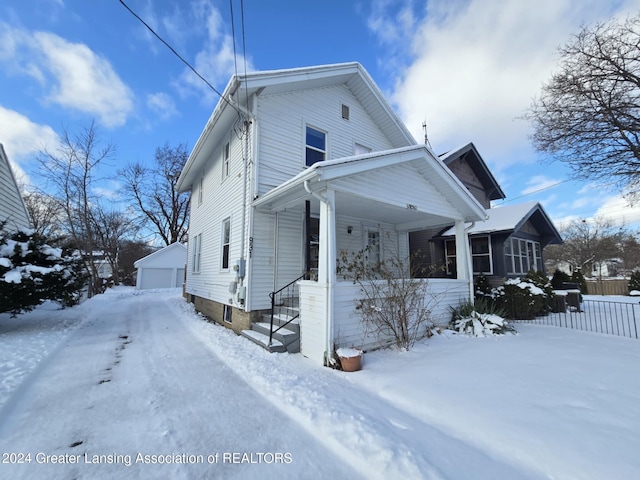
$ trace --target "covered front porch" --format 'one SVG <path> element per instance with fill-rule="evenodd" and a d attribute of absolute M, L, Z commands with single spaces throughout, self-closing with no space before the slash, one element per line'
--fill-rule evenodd
<path fill-rule="evenodd" d="M 363 346 L 370 349 L 381 344 L 363 333 L 354 308 L 354 299 L 358 298 L 358 286 L 337 277 L 336 269 L 339 251 L 356 252 L 366 247 L 372 248 L 377 261 L 382 261 L 388 256 L 409 257 L 408 231 L 454 225 L 457 251 L 462 253 L 457 264 L 457 280 L 429 279 L 430 285 L 440 300 L 432 315 L 444 319 L 448 306 L 470 298 L 472 286 L 468 244 L 465 223 L 484 219 L 484 210 L 459 181 L 426 147 L 421 145 L 316 163 L 293 178 L 254 201 L 253 206 L 259 211 L 276 214 L 294 210 L 306 211 L 306 216 L 316 218 L 319 226 L 316 244 L 317 270 L 314 260 L 314 280 L 299 281 L 301 352 L 319 363 L 328 363 L 335 346 Z M 277 264 L 287 260 L 278 256 Z"/>

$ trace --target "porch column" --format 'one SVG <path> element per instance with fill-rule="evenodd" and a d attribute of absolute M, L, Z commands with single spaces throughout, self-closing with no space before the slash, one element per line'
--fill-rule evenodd
<path fill-rule="evenodd" d="M 324 194 L 320 206 L 319 231 L 319 251 L 318 274 L 318 284 L 325 286 L 326 298 L 326 333 L 325 362 L 330 361 L 333 347 L 333 290 L 336 280 L 336 262 L 337 258 L 336 247 L 335 214 L 335 192 L 332 190 L 327 190 Z"/>
<path fill-rule="evenodd" d="M 474 295 L 473 279 L 468 236 L 465 228 L 465 224 L 463 220 L 458 220 L 455 224 L 456 263 L 456 268 L 457 278 L 461 280 L 467 280 L 469 284 L 470 299 L 473 303 Z"/>
<path fill-rule="evenodd" d="M 456 271 L 458 279 L 469 279 L 469 269 L 467 263 L 467 235 L 465 231 L 465 224 L 462 220 L 455 223 L 455 234 L 456 256 Z"/>

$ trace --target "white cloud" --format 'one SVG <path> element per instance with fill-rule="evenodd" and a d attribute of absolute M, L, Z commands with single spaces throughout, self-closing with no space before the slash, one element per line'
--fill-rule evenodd
<path fill-rule="evenodd" d="M 0 59 L 11 74 L 27 75 L 37 80 L 43 88 L 47 89 L 44 100 L 66 108 L 83 112 L 96 117 L 106 127 L 116 127 L 124 124 L 133 108 L 133 93 L 117 74 L 108 60 L 93 51 L 84 44 L 69 42 L 55 34 L 44 32 L 33 32 L 0 24 L 0 39 L 5 46 L 0 51 Z"/>
<path fill-rule="evenodd" d="M 430 0 L 416 22 L 418 26 L 413 32 L 411 48 L 404 46 L 413 53 L 409 64 L 397 73 L 397 82 L 392 98 L 407 126 L 417 139 L 422 139 L 422 122 L 426 119 L 431 143 L 438 152 L 473 140 L 485 156 L 501 168 L 523 160 L 523 151 L 529 151 L 528 124 L 519 119 L 556 66 L 556 48 L 567 41 L 570 35 L 578 30 L 581 24 L 606 19 L 612 14 L 610 3 L 597 0 L 540 0 L 536 2 L 480 0 L 460 1 Z M 620 11 L 635 13 L 640 5 L 639 0 L 628 0 L 621 3 Z M 394 18 L 393 14 L 383 8 L 378 17 Z M 380 29 L 370 20 L 371 27 L 375 32 Z M 386 7 L 394 2 L 382 2 Z M 384 42 L 392 38 L 386 34 Z"/>
<path fill-rule="evenodd" d="M 163 92 L 159 92 L 147 95 L 147 106 L 159 116 L 163 120 L 170 118 L 178 114 L 178 112 L 174 101 L 169 95 Z"/>
<path fill-rule="evenodd" d="M 5 108 L 0 105 L 0 130 L 2 134 L 0 141 L 3 145 L 19 183 L 26 185 L 32 183 L 21 165 L 38 153 L 46 148 L 55 149 L 59 143 L 59 137 L 51 127 L 35 123 L 20 113 Z"/>

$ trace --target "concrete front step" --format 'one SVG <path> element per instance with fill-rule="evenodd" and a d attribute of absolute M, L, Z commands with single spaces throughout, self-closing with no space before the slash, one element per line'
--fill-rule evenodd
<path fill-rule="evenodd" d="M 269 346 L 269 334 L 266 335 L 255 330 L 242 330 L 241 335 L 255 343 L 270 352 L 280 352 L 278 353 L 286 352 L 287 350 L 283 343 L 276 339 L 272 339 L 271 346 Z"/>
<path fill-rule="evenodd" d="M 271 329 L 271 318 L 269 314 L 264 314 L 262 322 L 255 322 L 251 324 L 251 330 L 244 330 L 240 333 L 247 338 L 271 352 L 282 352 L 287 351 L 291 353 L 296 353 L 300 351 L 300 332 L 299 317 L 291 321 L 291 317 L 282 314 L 274 315 L 273 324 L 273 331 L 271 346 L 269 348 L 269 336 Z M 277 332 L 275 330 L 282 326 Z"/>

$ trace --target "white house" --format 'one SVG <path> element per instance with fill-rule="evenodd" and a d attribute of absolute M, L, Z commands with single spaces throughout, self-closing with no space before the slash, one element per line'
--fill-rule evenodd
<path fill-rule="evenodd" d="M 465 223 L 485 219 L 484 208 L 426 145 L 418 145 L 359 62 L 342 64 L 253 73 L 232 77 L 198 140 L 179 178 L 178 189 L 192 192 L 186 294 L 200 312 L 259 342 L 270 344 L 270 350 L 298 351 L 320 363 L 328 363 L 335 346 L 375 346 L 365 335 L 353 307 L 358 287 L 335 276 L 338 251 L 357 251 L 369 245 L 381 259 L 388 255 L 408 255 L 410 231 L 455 225 L 455 243 L 460 254 L 456 279 L 431 279 L 429 287 L 442 293 L 439 308 L 433 315 L 445 324 L 448 320 L 447 306 L 469 298 L 473 287 Z M 260 325 L 264 313 L 278 312 L 294 322 L 276 334 L 272 333 L 284 319 Z M 313 272 L 313 280 L 302 279 L 305 272 Z"/>
<path fill-rule="evenodd" d="M 185 267 L 187 259 L 187 246 L 177 242 L 160 249 L 134 262 L 134 266 L 137 270 L 136 285 L 136 289 L 170 288 L 179 287 L 183 284 L 185 272 Z"/>
<path fill-rule="evenodd" d="M 0 144 L 0 222 L 6 222 L 5 228 L 14 231 L 21 229 L 27 229 L 31 227 L 31 223 L 30 218 L 7 156 L 2 144 Z"/>

